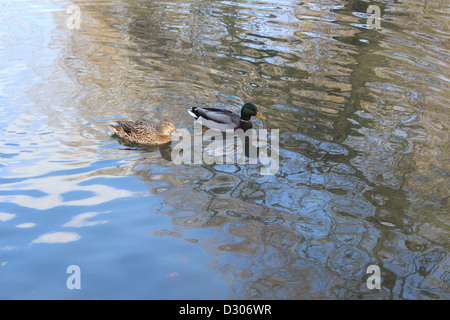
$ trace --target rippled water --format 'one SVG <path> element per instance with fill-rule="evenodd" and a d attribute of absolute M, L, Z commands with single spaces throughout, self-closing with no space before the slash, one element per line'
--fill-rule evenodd
<path fill-rule="evenodd" d="M 448 114 L 450 61 L 448 1 L 295 1 L 75 1 L 2 1 L 0 13 L 0 299 L 32 298 L 256 299 L 449 299 L 450 262 L 448 200 L 449 172 Z M 153 119 L 172 118 L 178 128 L 192 130 L 194 122 L 185 110 L 193 106 L 225 107 L 237 111 L 245 100 L 255 103 L 267 121 L 254 121 L 256 128 L 280 129 L 279 169 L 276 175 L 260 175 L 260 164 L 174 165 L 164 149 L 128 147 L 112 137 L 107 124 L 120 119 Z M 381 289 L 368 289 L 366 268 L 373 264 L 381 268 Z M 68 290 L 66 283 L 69 265 L 80 266 L 81 289 Z M 371 3 L 381 8 L 380 30 L 370 30 L 366 10 Z"/>

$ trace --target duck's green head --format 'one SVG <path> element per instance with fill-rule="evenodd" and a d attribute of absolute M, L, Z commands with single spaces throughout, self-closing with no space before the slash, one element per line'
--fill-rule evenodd
<path fill-rule="evenodd" d="M 254 104 L 250 103 L 245 103 L 242 108 L 241 111 L 241 119 L 245 121 L 250 121 L 251 116 L 255 116 L 262 120 L 264 120 L 264 117 L 258 112 L 257 108 Z"/>

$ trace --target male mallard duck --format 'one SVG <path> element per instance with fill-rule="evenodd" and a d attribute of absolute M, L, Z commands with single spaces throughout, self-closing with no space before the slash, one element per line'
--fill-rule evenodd
<path fill-rule="evenodd" d="M 171 142 L 171 137 L 170 132 L 174 132 L 178 134 L 174 125 L 172 121 L 168 120 L 162 120 L 159 125 L 153 122 L 135 121 L 117 122 L 117 125 L 110 125 L 111 129 L 119 136 L 125 140 L 129 142 L 147 145 L 152 145 L 154 146 L 161 145 Z"/>
<path fill-rule="evenodd" d="M 224 131 L 228 129 L 234 129 L 232 130 L 242 129 L 245 131 L 252 128 L 252 123 L 249 119 L 254 116 L 264 121 L 264 118 L 258 111 L 255 105 L 251 103 L 245 103 L 242 107 L 240 116 L 238 113 L 227 110 L 215 108 L 207 108 L 193 107 L 187 111 L 195 118 L 200 120 L 203 126 L 213 129 L 217 129 L 221 131 Z"/>

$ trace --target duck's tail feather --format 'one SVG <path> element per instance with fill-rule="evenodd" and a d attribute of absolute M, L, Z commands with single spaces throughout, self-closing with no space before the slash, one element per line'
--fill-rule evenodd
<path fill-rule="evenodd" d="M 200 115 L 198 112 L 196 107 L 192 107 L 191 109 L 188 109 L 188 113 L 193 117 L 196 119 L 197 119 L 201 116 Z"/>
<path fill-rule="evenodd" d="M 129 121 L 127 122 L 117 122 L 114 124 L 110 124 L 110 128 L 117 134 L 120 136 L 124 135 L 125 134 L 129 134 L 134 131 L 132 124 L 136 123 L 135 122 Z"/>
<path fill-rule="evenodd" d="M 109 128 L 115 132 L 116 134 L 118 129 L 118 125 L 117 123 L 115 124 L 109 124 Z"/>

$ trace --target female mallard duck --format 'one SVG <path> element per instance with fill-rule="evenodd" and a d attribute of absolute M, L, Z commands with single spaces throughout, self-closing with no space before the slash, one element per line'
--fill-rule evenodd
<path fill-rule="evenodd" d="M 258 111 L 255 105 L 251 103 L 245 103 L 242 107 L 240 115 L 237 113 L 227 110 L 215 108 L 207 108 L 193 107 L 188 110 L 189 114 L 201 121 L 203 126 L 213 129 L 217 129 L 221 131 L 225 131 L 228 129 L 234 129 L 232 130 L 242 129 L 245 131 L 252 128 L 252 123 L 250 119 L 253 115 L 264 121 L 264 118 Z"/>
<path fill-rule="evenodd" d="M 146 145 L 156 146 L 165 144 L 171 142 L 171 137 L 170 132 L 178 133 L 172 121 L 168 120 L 162 120 L 158 126 L 156 123 L 151 122 L 135 121 L 117 122 L 117 125 L 110 125 L 111 129 L 120 137 L 129 142 Z"/>

